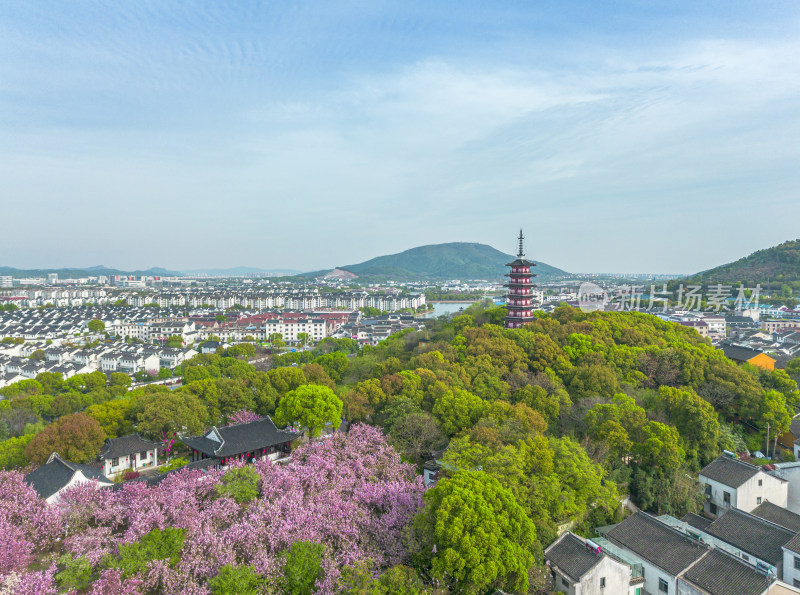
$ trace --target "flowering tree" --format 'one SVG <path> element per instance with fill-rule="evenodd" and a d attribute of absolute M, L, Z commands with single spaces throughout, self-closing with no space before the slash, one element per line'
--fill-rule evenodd
<path fill-rule="evenodd" d="M 262 487 L 254 499 L 237 504 L 226 489 L 219 489 L 226 471 L 175 470 L 153 486 L 141 481 L 126 482 L 118 490 L 98 489 L 89 481 L 65 490 L 55 505 L 47 506 L 16 472 L 0 473 L 0 532 L 7 537 L 0 544 L 0 591 L 21 592 L 14 585 L 34 585 L 38 593 L 58 593 L 58 565 L 47 553 L 60 542 L 59 552 L 89 561 L 94 582 L 89 586 L 89 594 L 165 592 L 209 595 L 212 581 L 223 568 L 246 566 L 274 588 L 282 584 L 288 551 L 299 541 L 315 544 L 321 555 L 315 590 L 320 593 L 340 592 L 341 569 L 354 565 L 373 574 L 407 559 L 402 532 L 420 508 L 425 490 L 421 479 L 387 443 L 380 429 L 358 424 L 347 433 L 297 448 L 287 465 L 275 465 L 263 460 L 245 468 L 255 471 Z M 119 571 L 120 556 L 131 550 L 130 545 L 146 542 L 155 530 L 179 529 L 185 536 L 178 555 L 160 559 L 155 553 L 128 575 Z M 36 561 L 35 571 L 25 569 Z"/>
<path fill-rule="evenodd" d="M 24 482 L 22 474 L 16 471 L 0 472 L 0 542 L 0 575 L 4 575 L 13 571 L 23 569 L 34 560 L 36 554 L 50 549 L 61 533 L 61 521 L 59 509 L 47 506 L 43 500 L 39 499 L 32 487 Z"/>
<path fill-rule="evenodd" d="M 255 413 L 246 409 L 240 409 L 228 417 L 228 425 L 234 425 L 238 424 L 247 423 L 261 419 L 262 417 Z"/>

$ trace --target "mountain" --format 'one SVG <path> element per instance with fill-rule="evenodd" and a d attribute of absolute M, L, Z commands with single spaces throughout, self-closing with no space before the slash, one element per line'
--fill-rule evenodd
<path fill-rule="evenodd" d="M 800 280 L 800 240 L 791 240 L 774 247 L 759 250 L 734 262 L 695 274 L 691 279 L 704 283 L 718 283 L 737 284 L 742 283 L 749 286 L 754 286 L 759 283 L 763 285 L 774 283 L 786 283 Z"/>
<path fill-rule="evenodd" d="M 446 243 L 417 247 L 395 254 L 377 257 L 362 263 L 336 267 L 339 271 L 346 271 L 356 275 L 361 279 L 390 280 L 445 280 L 450 279 L 473 280 L 477 279 L 496 280 L 501 278 L 507 270 L 506 263 L 513 261 L 515 257 L 504 253 L 488 245 L 476 243 Z M 533 271 L 541 278 L 568 276 L 567 272 L 544 263 L 537 262 Z M 325 275 L 329 270 L 304 274 L 303 277 L 315 277 Z"/>
<path fill-rule="evenodd" d="M 106 276 L 115 275 L 138 276 L 181 276 L 182 273 L 165 269 L 160 267 L 155 267 L 144 270 L 126 271 L 112 268 L 100 265 L 84 268 L 60 268 L 38 269 L 19 269 L 12 267 L 0 267 L 0 275 L 8 275 L 15 278 L 44 277 L 48 274 L 53 273 L 57 273 L 60 279 L 73 278 L 79 278 L 91 276 Z"/>

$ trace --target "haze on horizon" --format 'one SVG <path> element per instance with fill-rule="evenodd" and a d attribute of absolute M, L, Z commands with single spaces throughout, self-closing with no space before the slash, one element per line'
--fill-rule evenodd
<path fill-rule="evenodd" d="M 358 262 L 421 245 L 455 241 L 482 242 L 512 254 L 520 225 L 526 230 L 528 256 L 569 271 L 695 272 L 797 237 L 800 148 L 800 4 L 793 1 L 756 3 L 737 1 L 703 2 L 364 2 L 229 2 L 211 6 L 185 2 L 1 3 L 0 18 L 0 264 L 22 268 L 106 265 L 129 270 L 158 266 L 177 270 L 247 266 L 312 270 Z"/>

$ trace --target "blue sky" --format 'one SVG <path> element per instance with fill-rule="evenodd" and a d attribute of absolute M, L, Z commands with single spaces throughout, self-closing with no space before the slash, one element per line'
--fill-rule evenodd
<path fill-rule="evenodd" d="M 90 266 L 193 268 L 243 265 L 308 270 L 349 264 L 423 244 L 457 241 L 483 242 L 512 253 L 518 227 L 526 229 L 529 257 L 575 272 L 695 272 L 800 235 L 800 3 L 792 2 L 263 2 L 160 2 L 0 2 L 0 264 L 19 267 Z"/>

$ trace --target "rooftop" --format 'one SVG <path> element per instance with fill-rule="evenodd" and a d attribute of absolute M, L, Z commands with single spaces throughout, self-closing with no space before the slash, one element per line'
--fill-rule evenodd
<path fill-rule="evenodd" d="M 753 477 L 760 471 L 759 467 L 744 462 L 730 457 L 726 455 L 722 455 L 710 463 L 698 473 L 699 475 L 733 488 L 737 488 Z"/>
<path fill-rule="evenodd" d="M 773 523 L 735 508 L 731 508 L 719 517 L 706 528 L 707 533 L 743 551 L 771 564 L 776 565 L 782 561 L 782 547 L 794 537 L 795 532 Z"/>
<path fill-rule="evenodd" d="M 706 546 L 665 525 L 647 513 L 637 512 L 609 530 L 606 534 L 607 539 L 627 549 L 669 573 L 676 576 L 701 557 L 707 550 Z"/>
<path fill-rule="evenodd" d="M 751 514 L 760 518 L 765 519 L 771 522 L 794 532 L 800 532 L 800 515 L 790 511 L 787 509 L 774 504 L 768 501 L 764 501 L 751 512 Z"/>
<path fill-rule="evenodd" d="M 586 547 L 586 540 L 567 532 L 546 550 L 545 554 L 551 565 L 556 567 L 573 579 L 577 581 L 593 567 L 602 560 L 605 554 L 595 554 Z"/>
<path fill-rule="evenodd" d="M 759 595 L 764 592 L 771 582 L 774 582 L 775 578 L 770 580 L 764 575 L 760 573 L 752 566 L 719 549 L 713 549 L 683 575 L 683 579 L 699 587 L 710 595 Z"/>

